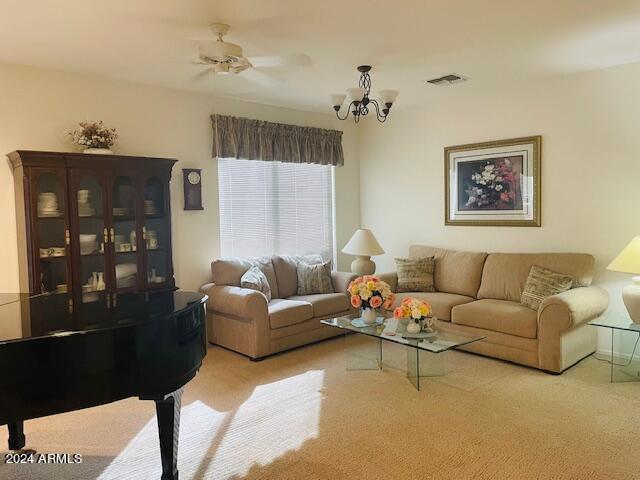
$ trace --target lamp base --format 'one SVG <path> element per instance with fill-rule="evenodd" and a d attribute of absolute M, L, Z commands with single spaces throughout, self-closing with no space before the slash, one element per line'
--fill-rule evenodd
<path fill-rule="evenodd" d="M 622 292 L 623 300 L 628 312 L 629 316 L 634 323 L 640 324 L 640 276 L 632 278 L 633 283 L 624 287 Z"/>
<path fill-rule="evenodd" d="M 360 275 L 371 275 L 375 272 L 376 266 L 374 261 L 372 261 L 370 256 L 356 256 L 356 258 L 351 264 L 351 272 Z"/>

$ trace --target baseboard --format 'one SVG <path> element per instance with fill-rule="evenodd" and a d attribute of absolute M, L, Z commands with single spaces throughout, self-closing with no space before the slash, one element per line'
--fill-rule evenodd
<path fill-rule="evenodd" d="M 599 349 L 594 353 L 594 357 L 600 360 L 604 360 L 608 361 L 611 360 L 611 350 Z M 614 352 L 614 356 L 619 359 L 630 360 L 632 355 L 629 353 L 618 352 Z M 637 361 L 640 361 L 640 356 L 637 351 L 635 357 Z"/>
<path fill-rule="evenodd" d="M 600 360 L 610 360 L 611 356 L 611 350 L 599 349 L 593 354 L 595 356 L 594 357 Z M 628 360 L 628 356 L 627 354 L 627 358 Z"/>

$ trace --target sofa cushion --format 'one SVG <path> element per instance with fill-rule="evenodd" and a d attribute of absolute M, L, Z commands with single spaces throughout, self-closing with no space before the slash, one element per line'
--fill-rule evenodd
<path fill-rule="evenodd" d="M 545 298 L 564 292 L 571 289 L 573 278 L 569 275 L 560 274 L 551 270 L 545 269 L 534 265 L 531 269 L 525 284 L 521 298 L 521 304 L 538 312 L 540 305 Z"/>
<path fill-rule="evenodd" d="M 274 267 L 271 261 L 271 257 L 263 256 L 264 257 L 244 258 L 231 257 L 227 258 L 220 258 L 213 261 L 211 265 L 212 275 L 212 282 L 218 285 L 240 286 L 241 276 L 253 266 L 257 266 L 266 276 L 271 292 L 272 298 L 279 298 L 279 291 Z"/>
<path fill-rule="evenodd" d="M 340 313 L 350 310 L 351 306 L 348 297 L 343 293 L 328 293 L 326 294 L 321 294 L 297 296 L 289 297 L 289 300 L 307 302 L 311 304 L 313 308 L 313 317 L 322 317 Z"/>
<path fill-rule="evenodd" d="M 434 256 L 422 258 L 411 258 L 407 259 L 401 258 L 395 258 L 397 274 L 397 292 L 431 292 L 435 291 L 434 284 L 434 269 L 435 265 Z"/>
<path fill-rule="evenodd" d="M 331 275 L 331 262 L 327 262 L 311 265 L 301 262 L 297 263 L 297 295 L 304 295 L 334 293 Z"/>
<path fill-rule="evenodd" d="M 322 263 L 324 259 L 319 255 L 291 256 L 279 255 L 275 255 L 271 257 L 278 285 L 279 298 L 287 298 L 297 294 L 297 262 L 303 262 L 309 264 L 315 264 Z"/>
<path fill-rule="evenodd" d="M 308 302 L 285 299 L 274 299 L 268 304 L 269 320 L 272 329 L 280 328 L 300 323 L 313 318 L 313 306 Z"/>
<path fill-rule="evenodd" d="M 404 298 L 411 297 L 426 301 L 432 307 L 432 315 L 441 320 L 450 321 L 451 319 L 451 311 L 454 306 L 476 301 L 472 297 L 441 292 L 409 292 L 407 293 L 398 293 L 396 297 L 396 302 L 393 306 L 398 306 Z"/>
<path fill-rule="evenodd" d="M 509 301 L 489 299 L 484 299 L 453 307 L 451 322 L 456 324 L 485 329 L 526 338 L 537 338 L 537 312 L 518 303 Z"/>
<path fill-rule="evenodd" d="M 487 253 L 483 252 L 457 251 L 444 249 L 421 245 L 412 245 L 409 251 L 410 258 L 417 258 L 435 256 L 435 267 L 434 278 L 436 291 L 462 295 L 476 297 L 479 289 L 482 276 L 483 268 Z"/>
<path fill-rule="evenodd" d="M 482 276 L 482 281 L 477 298 L 485 298 L 505 300 L 520 302 L 523 289 L 532 266 L 536 265 L 560 273 L 573 276 L 573 287 L 590 286 L 593 277 L 594 263 L 594 257 L 588 254 L 572 253 L 551 253 L 529 254 L 503 253 L 492 253 L 486 260 Z"/>

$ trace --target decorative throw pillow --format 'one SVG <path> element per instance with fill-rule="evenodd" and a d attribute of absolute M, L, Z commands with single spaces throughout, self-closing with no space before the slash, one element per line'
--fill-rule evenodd
<path fill-rule="evenodd" d="M 435 291 L 434 282 L 435 258 L 432 256 L 428 257 L 411 259 L 399 258 L 395 258 L 396 267 L 398 279 L 396 292 L 431 292 Z"/>
<path fill-rule="evenodd" d="M 534 265 L 530 271 L 521 296 L 521 303 L 522 305 L 537 311 L 540 305 L 545 298 L 568 290 L 572 287 L 573 277 L 569 275 L 559 273 Z"/>
<path fill-rule="evenodd" d="M 267 297 L 267 302 L 271 302 L 271 290 L 266 276 L 257 266 L 253 266 L 243 274 L 240 281 L 241 287 L 259 291 L 263 293 Z"/>
<path fill-rule="evenodd" d="M 305 255 L 299 255 L 289 256 L 297 263 L 295 264 L 302 263 L 309 265 L 314 265 L 323 263 L 324 260 L 320 254 L 309 254 Z"/>
<path fill-rule="evenodd" d="M 264 256 L 260 257 L 255 257 L 248 260 L 252 265 L 257 267 L 263 272 L 267 279 L 271 292 L 272 298 L 280 298 L 278 285 L 276 276 L 273 264 L 270 256 Z"/>
<path fill-rule="evenodd" d="M 297 262 L 297 295 L 304 295 L 330 293 L 334 293 L 331 275 L 331 261 L 318 264 L 308 264 L 301 262 Z"/>

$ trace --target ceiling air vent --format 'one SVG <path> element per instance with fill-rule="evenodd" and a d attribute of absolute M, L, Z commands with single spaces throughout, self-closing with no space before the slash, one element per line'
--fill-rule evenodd
<path fill-rule="evenodd" d="M 464 82 L 468 80 L 468 78 L 461 75 L 455 74 L 449 74 L 438 78 L 427 80 L 427 83 L 438 86 L 446 86 Z"/>

